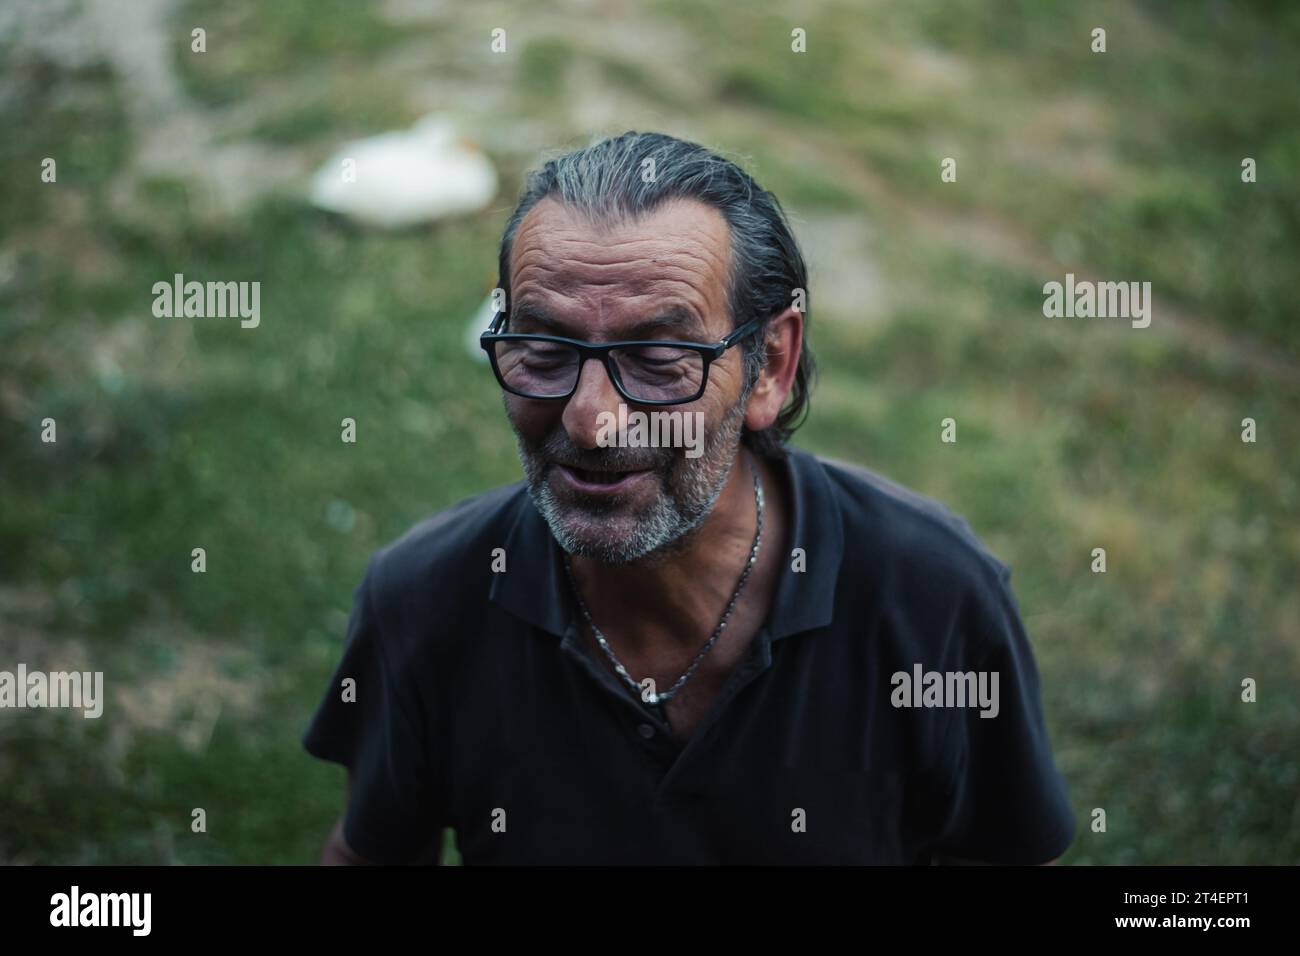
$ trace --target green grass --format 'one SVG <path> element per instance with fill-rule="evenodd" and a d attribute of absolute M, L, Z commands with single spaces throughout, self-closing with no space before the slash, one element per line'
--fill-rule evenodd
<path fill-rule="evenodd" d="M 173 21 L 175 70 L 216 143 L 258 142 L 313 161 L 345 138 L 410 122 L 419 103 L 409 84 L 447 75 L 495 94 L 480 123 L 512 131 L 540 122 L 551 144 L 582 143 L 589 132 L 569 104 L 582 77 L 599 77 L 624 126 L 684 132 L 743 156 L 797 217 L 855 216 L 870 224 L 861 250 L 828 250 L 815 265 L 811 336 L 823 373 L 800 445 L 867 464 L 952 505 L 1008 563 L 1040 665 L 1050 730 L 1081 821 L 1071 863 L 1300 863 L 1297 622 L 1300 551 L 1294 263 L 1300 248 L 1294 113 L 1300 17 L 1287 5 L 1007 3 L 819 4 L 796 24 L 772 1 L 720 9 L 668 0 L 623 25 L 566 14 L 508 19 L 511 54 L 491 60 L 484 27 L 389 23 L 377 7 L 347 3 L 188 3 Z M 105 66 L 68 69 L 16 51 L 0 58 L 0 176 L 28 186 L 0 191 L 0 654 L 37 662 L 82 653 L 128 696 L 129 721 L 0 720 L 0 820 L 0 858 L 17 862 L 311 862 L 342 805 L 343 770 L 309 759 L 297 742 L 337 659 L 353 590 L 370 553 L 426 514 L 520 474 L 492 376 L 463 354 L 463 325 L 494 281 L 495 246 L 517 178 L 486 214 L 398 236 L 355 231 L 310 210 L 291 192 L 267 193 L 236 213 L 213 214 L 193 170 L 139 171 L 121 83 Z M 1084 268 L 1104 277 L 1154 282 L 1156 323 L 1143 333 L 1114 322 L 1043 319 L 1041 284 Z M 262 282 L 262 322 L 154 319 L 150 286 L 173 275 Z M 884 280 L 883 308 L 819 310 L 826 286 L 867 266 Z M 673 49 L 616 44 L 615 29 L 680 38 Z M 1192 338 L 1161 323 L 1167 304 L 1219 338 Z M 1088 53 L 1088 29 L 1108 26 L 1109 53 Z M 1239 356 L 1250 345 L 1270 355 L 1291 377 Z M 1239 182 L 1240 156 L 1259 159 L 1259 183 Z M 189 28 L 208 29 L 208 54 L 189 53 Z M 42 157 L 59 159 L 58 184 L 38 182 Z M 939 182 L 939 159 L 958 157 L 958 183 Z M 807 29 L 809 54 L 789 53 L 791 27 Z M 1259 681 L 1258 703 L 1239 702 L 1241 678 Z M 42 418 L 58 420 L 58 444 L 38 441 Z M 1257 419 L 1259 442 L 1240 442 L 1241 418 Z M 1091 808 L 1107 809 L 1108 833 L 1088 829 Z M 338 440 L 343 417 L 357 420 L 358 444 Z M 957 444 L 939 441 L 944 417 L 958 420 Z M 1096 546 L 1107 548 L 1107 574 L 1088 571 Z M 192 808 L 207 810 L 208 833 L 190 832 Z M 190 572 L 192 548 L 207 549 L 207 573 Z M 522 155 L 506 150 L 499 163 L 513 177 Z"/>

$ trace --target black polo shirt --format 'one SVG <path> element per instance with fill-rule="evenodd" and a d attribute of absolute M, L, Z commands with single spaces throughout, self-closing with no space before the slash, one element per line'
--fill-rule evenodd
<path fill-rule="evenodd" d="M 522 483 L 492 491 L 438 513 L 374 555 L 357 592 L 342 660 L 302 741 L 310 754 L 349 766 L 354 776 L 344 833 L 354 851 L 374 861 L 399 863 L 435 860 L 442 827 L 454 827 L 465 863 L 927 863 L 940 856 L 1008 863 L 1042 863 L 1061 855 L 1073 839 L 1074 819 L 1044 728 L 1036 666 L 1008 583 L 1009 569 L 984 549 L 964 522 L 937 504 L 867 471 L 792 449 L 785 464 L 793 493 L 791 548 L 767 622 L 689 742 L 678 746 L 654 712 L 617 681 L 580 641 L 559 549 Z M 907 690 L 895 674 L 919 675 L 997 673 L 997 713 L 956 697 Z M 504 549 L 505 571 L 493 572 L 494 549 Z M 344 701 L 344 679 L 355 680 L 355 701 Z"/>

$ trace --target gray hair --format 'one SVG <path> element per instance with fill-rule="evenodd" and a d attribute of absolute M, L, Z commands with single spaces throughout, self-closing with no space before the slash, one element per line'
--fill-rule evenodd
<path fill-rule="evenodd" d="M 789 308 L 798 289 L 804 295 L 805 338 L 789 400 L 772 426 L 757 432 L 746 429 L 742 440 L 756 453 L 776 459 L 784 455 L 786 441 L 806 416 L 816 364 L 807 344 L 807 272 L 803 257 L 780 203 L 732 161 L 704 147 L 663 134 L 630 131 L 550 160 L 529 175 L 520 199 L 505 228 L 500 247 L 498 284 L 512 302 L 509 284 L 511 248 L 519 224 L 530 209 L 547 196 L 595 216 L 614 220 L 639 217 L 671 199 L 694 199 L 718 209 L 729 225 L 733 253 L 726 297 L 735 328 L 757 318 L 767 320 Z M 763 334 L 754 334 L 744 341 L 746 396 L 767 361 Z M 654 170 L 652 177 L 642 175 L 647 168 Z"/>

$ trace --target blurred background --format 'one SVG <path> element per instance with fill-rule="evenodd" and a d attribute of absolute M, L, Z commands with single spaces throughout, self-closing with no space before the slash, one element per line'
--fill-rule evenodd
<path fill-rule="evenodd" d="M 372 552 L 426 514 L 522 475 L 495 381 L 464 343 L 495 274 L 496 243 L 525 171 L 546 154 L 628 129 L 658 129 L 721 149 L 744 165 L 788 207 L 812 269 L 810 338 L 823 372 L 798 445 L 866 465 L 951 505 L 1014 570 L 1013 582 L 1037 653 L 1050 732 L 1080 823 L 1068 864 L 1300 863 L 1300 474 L 1300 366 L 1296 264 L 1300 249 L 1300 5 L 1280 2 L 804 2 L 419 2 L 415 0 L 2 0 L 0 29 L 0 668 L 104 670 L 107 702 L 100 721 L 61 711 L 0 711 L 0 861 L 11 863 L 313 863 L 343 803 L 343 769 L 308 758 L 298 741 L 339 656 L 353 591 Z M 496 170 L 500 188 L 479 207 L 397 230 L 362 226 L 310 202 L 312 178 L 349 141 L 407 128 L 430 112 L 453 118 L 464 148 Z M 1119 320 L 1044 318 L 1042 285 L 1066 275 L 1153 283 L 1154 319 L 1146 331 Z M 261 281 L 261 325 L 246 331 L 236 319 L 156 319 L 151 286 L 177 272 L 192 280 Z M 958 419 L 958 444 L 940 443 L 940 420 Z M 357 444 L 339 441 L 343 417 L 357 420 Z M 1090 572 L 1094 547 L 1107 549 L 1107 574 Z M 957 159 L 957 182 L 940 182 L 942 158 Z M 207 573 L 191 573 L 192 548 L 206 548 Z M 1241 703 L 1244 677 L 1258 681 L 1258 703 Z M 44 417 L 57 420 L 57 444 L 39 440 Z M 206 809 L 208 833 L 190 832 L 194 807 Z M 1107 810 L 1107 833 L 1090 831 L 1093 807 Z M 1241 182 L 1242 158 L 1256 159 L 1258 182 Z M 43 158 L 57 159 L 57 182 L 41 182 Z M 791 53 L 793 28 L 806 30 L 807 53 Z M 1097 26 L 1107 29 L 1107 53 L 1090 52 Z M 1245 417 L 1257 421 L 1257 443 L 1240 440 Z"/>

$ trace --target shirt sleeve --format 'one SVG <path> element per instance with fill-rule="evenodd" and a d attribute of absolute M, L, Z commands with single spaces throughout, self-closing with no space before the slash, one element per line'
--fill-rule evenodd
<path fill-rule="evenodd" d="M 958 748 L 947 820 L 935 850 L 937 856 L 990 863 L 1031 865 L 1047 863 L 1059 857 L 1072 843 L 1076 825 L 1065 784 L 1053 760 L 1040 700 L 1039 677 L 1033 654 L 1008 582 L 1009 571 L 1004 571 L 1000 586 L 980 616 L 983 639 L 975 656 L 977 672 L 998 676 L 996 716 L 981 716 L 981 708 L 956 709 L 949 731 L 950 745 Z"/>
<path fill-rule="evenodd" d="M 440 844 L 441 824 L 429 783 L 429 757 L 408 675 L 391 668 L 370 593 L 374 569 L 374 561 L 356 590 L 342 658 L 302 739 L 304 749 L 318 758 L 342 764 L 351 770 L 350 797 L 344 822 L 344 834 L 352 851 L 374 863 L 405 864 L 428 859 Z"/>

